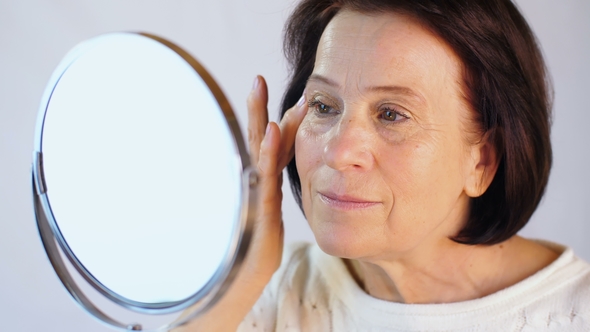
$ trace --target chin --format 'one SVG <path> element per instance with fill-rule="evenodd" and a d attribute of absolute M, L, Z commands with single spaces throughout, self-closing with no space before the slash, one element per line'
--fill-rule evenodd
<path fill-rule="evenodd" d="M 326 254 L 342 258 L 352 259 L 356 259 L 361 257 L 365 257 L 371 254 L 375 247 L 374 241 L 365 241 L 361 235 L 362 233 L 350 227 L 343 227 L 343 225 L 331 225 L 327 224 L 313 225 L 310 224 L 316 241 L 318 245 Z"/>

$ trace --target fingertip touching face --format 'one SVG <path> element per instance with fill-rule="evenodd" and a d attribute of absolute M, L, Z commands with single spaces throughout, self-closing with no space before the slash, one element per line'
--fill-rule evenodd
<path fill-rule="evenodd" d="M 366 14 L 342 9 L 327 26 L 319 43 L 314 70 L 308 81 L 305 94 L 310 108 L 298 131 L 296 139 L 296 161 L 301 183 L 303 209 L 320 248 L 330 254 L 342 257 L 379 259 L 410 252 L 420 246 L 447 240 L 462 228 L 467 216 L 469 205 L 469 194 L 465 189 L 472 185 L 474 170 L 478 162 L 473 146 L 465 139 L 471 111 L 463 95 L 461 61 L 446 43 L 411 18 L 396 13 Z"/>

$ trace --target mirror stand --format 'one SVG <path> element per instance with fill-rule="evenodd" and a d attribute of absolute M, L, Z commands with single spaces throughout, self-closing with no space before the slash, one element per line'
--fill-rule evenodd
<path fill-rule="evenodd" d="M 69 270 L 76 269 L 79 275 L 89 283 L 88 288 L 92 289 L 90 282 L 86 276 L 74 262 L 67 263 L 63 258 L 62 252 L 57 244 L 53 230 L 43 207 L 43 196 L 45 192 L 43 177 L 39 176 L 38 167 L 41 163 L 40 154 L 35 153 L 32 174 L 32 190 L 35 216 L 40 237 L 49 260 L 60 281 L 75 301 L 85 310 L 100 321 L 114 328 L 127 331 L 167 331 L 183 325 L 189 322 L 216 303 L 229 285 L 229 282 L 221 285 L 212 291 L 204 298 L 191 306 L 171 322 L 155 328 L 144 329 L 143 325 L 139 323 L 123 323 L 107 314 L 96 305 L 86 294 Z M 244 177 L 244 187 L 249 188 L 247 195 L 255 199 L 257 180 L 256 173 L 248 169 Z M 249 242 L 251 237 L 251 221 L 244 230 L 243 241 Z M 240 263 L 245 257 L 246 251 L 241 250 L 234 263 Z M 249 220 L 252 220 L 255 211 L 252 207 L 246 211 Z M 234 268 L 227 277 L 227 280 L 233 280 L 238 271 Z M 145 318 L 153 318 L 153 313 L 146 313 Z M 249 243 L 242 243 L 239 245 L 247 247 Z M 137 315 L 137 309 L 132 313 Z"/>
<path fill-rule="evenodd" d="M 32 190 L 35 216 L 39 233 L 44 249 L 53 268 L 61 282 L 75 301 L 85 310 L 100 321 L 114 328 L 127 331 L 167 331 L 183 325 L 189 322 L 199 315 L 206 311 L 219 300 L 229 285 L 229 282 L 217 284 L 215 288 L 209 291 L 207 295 L 187 309 L 175 319 L 170 322 L 155 328 L 144 329 L 143 325 L 139 323 L 122 323 L 104 312 L 90 299 L 75 280 L 70 270 L 75 269 L 78 273 L 88 284 L 88 288 L 92 289 L 92 282 L 76 263 L 71 260 L 70 269 L 62 256 L 71 257 L 67 255 L 62 255 L 63 251 L 69 248 L 58 246 L 55 237 L 56 231 L 52 227 L 45 212 L 48 208 L 43 206 L 48 203 L 43 199 L 46 192 L 46 187 L 41 170 L 42 162 L 42 155 L 36 151 L 33 156 L 32 177 Z M 252 169 L 247 168 L 244 173 L 243 181 L 244 195 L 246 203 L 256 198 L 257 175 Z M 255 212 L 254 207 L 249 204 L 245 204 L 241 206 L 249 222 L 245 223 L 246 227 L 242 231 L 242 240 L 239 246 L 247 249 L 251 237 L 252 229 L 252 222 Z M 248 251 L 240 250 L 233 263 L 240 264 Z M 153 317 L 153 314 L 167 314 L 161 310 L 154 311 L 145 310 L 146 318 Z M 233 280 L 237 273 L 238 269 L 232 269 L 226 277 L 227 282 Z M 130 308 L 134 310 L 133 314 L 137 314 L 137 308 Z"/>
<path fill-rule="evenodd" d="M 41 101 L 37 124 L 32 169 L 32 190 L 35 216 L 40 236 L 50 262 L 67 291 L 82 308 L 103 323 L 123 331 L 167 331 L 184 324 L 206 311 L 221 298 L 236 276 L 248 250 L 254 221 L 258 177 L 251 166 L 239 125 L 227 99 L 211 76 L 199 62 L 175 44 L 151 34 L 122 32 L 98 36 L 80 44 L 67 54 L 52 75 Z"/>
<path fill-rule="evenodd" d="M 117 328 L 134 331 L 141 331 L 143 327 L 139 324 L 124 324 L 117 321 L 104 313 L 91 302 L 84 294 L 73 279 L 66 267 L 55 241 L 46 216 L 43 210 L 39 191 L 42 184 L 33 177 L 32 181 L 33 189 L 34 211 L 41 240 L 48 257 L 53 268 L 64 286 L 75 300 L 88 312 L 107 324 Z"/>

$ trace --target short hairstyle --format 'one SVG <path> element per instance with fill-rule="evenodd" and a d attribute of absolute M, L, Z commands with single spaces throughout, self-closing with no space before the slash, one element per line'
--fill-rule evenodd
<path fill-rule="evenodd" d="M 284 33 L 284 49 L 291 74 L 281 103 L 281 118 L 299 99 L 313 70 L 317 48 L 323 31 L 339 10 L 344 9 L 370 14 L 393 12 L 408 15 L 441 38 L 452 48 L 463 63 L 463 92 L 472 110 L 481 135 L 493 145 L 500 161 L 495 176 L 487 190 L 479 197 L 471 198 L 468 220 L 460 232 L 451 239 L 462 244 L 497 244 L 515 235 L 528 221 L 540 202 L 547 184 L 552 161 L 550 138 L 552 91 L 543 59 L 534 35 L 524 18 L 510 0 L 302 0 L 287 21 Z M 286 166 L 292 190 L 301 209 L 301 183 L 297 171 L 295 158 Z"/>

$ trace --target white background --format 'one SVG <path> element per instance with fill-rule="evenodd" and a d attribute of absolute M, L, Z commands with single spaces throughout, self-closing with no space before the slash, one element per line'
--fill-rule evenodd
<path fill-rule="evenodd" d="M 186 0 L 94 0 L 0 0 L 0 331 L 110 331 L 76 306 L 59 282 L 44 253 L 36 230 L 31 201 L 30 166 L 35 124 L 40 98 L 52 71 L 68 50 L 80 41 L 102 33 L 114 31 L 146 31 L 166 37 L 180 45 L 204 63 L 223 88 L 233 106 L 244 129 L 246 125 L 245 100 L 256 74 L 263 74 L 269 82 L 271 119 L 276 119 L 278 106 L 286 80 L 286 72 L 281 47 L 282 25 L 293 7 L 292 0 L 236 0 L 208 1 Z M 590 93 L 590 2 L 586 0 L 519 0 L 517 2 L 540 40 L 555 86 L 555 112 L 552 136 L 554 151 L 554 164 L 547 193 L 541 205 L 522 235 L 547 239 L 569 245 L 584 259 L 590 260 L 590 172 L 590 110 L 587 99 Z M 286 225 L 286 241 L 314 239 L 285 184 L 284 218 Z"/>

